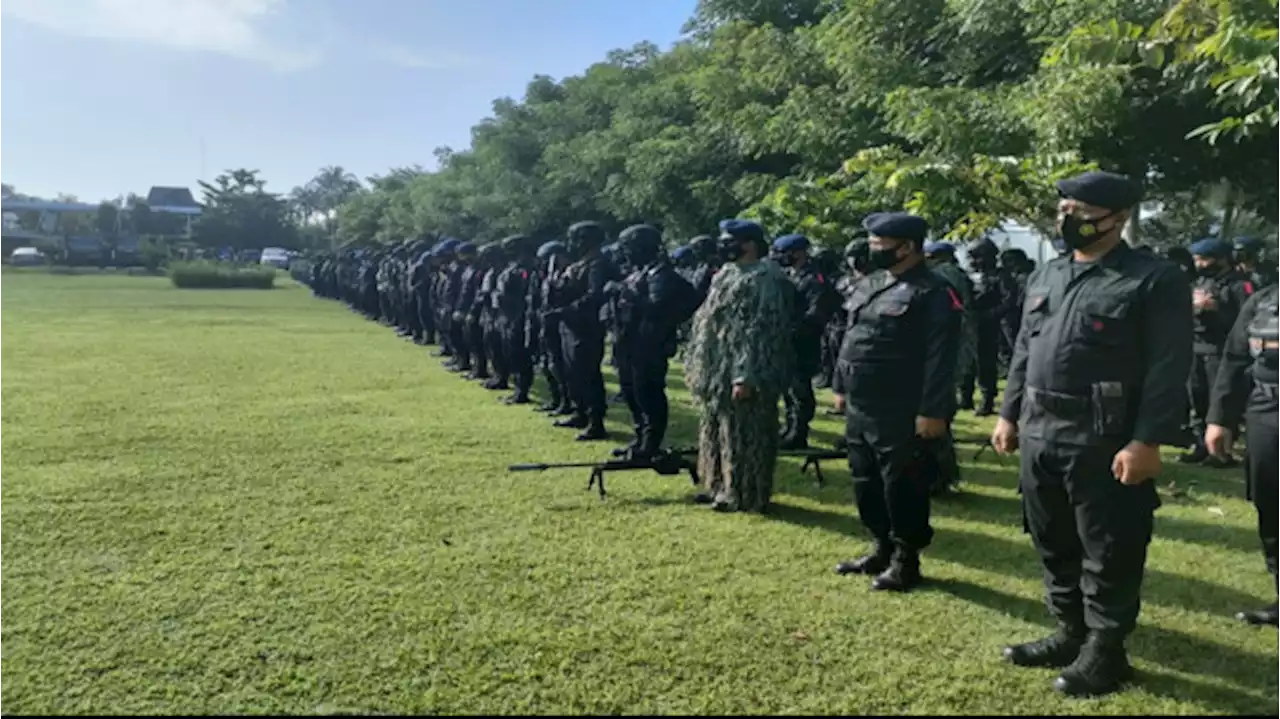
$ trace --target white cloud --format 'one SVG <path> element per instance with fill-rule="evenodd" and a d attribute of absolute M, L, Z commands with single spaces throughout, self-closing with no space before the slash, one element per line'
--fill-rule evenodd
<path fill-rule="evenodd" d="M 267 36 L 263 25 L 283 10 L 286 0 L 2 0 L 0 12 L 55 31 L 78 36 L 137 42 L 185 50 L 206 51 L 266 64 L 282 72 L 304 69 L 318 63 L 322 57 L 319 49 L 291 48 Z"/>
<path fill-rule="evenodd" d="M 448 69 L 470 64 L 471 59 L 446 51 L 420 52 L 401 45 L 387 44 L 376 46 L 372 51 L 375 58 L 381 61 L 408 68 L 423 69 Z"/>

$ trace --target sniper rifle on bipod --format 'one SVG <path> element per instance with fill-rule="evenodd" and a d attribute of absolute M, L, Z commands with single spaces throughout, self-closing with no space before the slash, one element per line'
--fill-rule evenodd
<path fill-rule="evenodd" d="M 849 456 L 847 451 L 832 449 L 812 449 L 782 450 L 778 451 L 780 456 L 801 457 L 805 459 L 801 467 L 801 474 L 806 473 L 809 467 L 814 467 L 815 477 L 819 486 L 824 486 L 825 480 L 820 463 L 825 460 L 836 460 L 845 459 Z"/>
<path fill-rule="evenodd" d="M 601 500 L 606 497 L 605 474 L 612 471 L 624 471 L 651 470 L 662 476 L 674 476 L 684 471 L 688 472 L 694 485 L 700 485 L 696 464 L 697 450 L 692 448 L 665 449 L 651 455 L 641 455 L 602 462 L 566 463 L 529 463 L 510 465 L 508 471 L 516 472 L 543 471 L 550 469 L 577 468 L 590 468 L 591 474 L 587 489 L 597 486 Z"/>

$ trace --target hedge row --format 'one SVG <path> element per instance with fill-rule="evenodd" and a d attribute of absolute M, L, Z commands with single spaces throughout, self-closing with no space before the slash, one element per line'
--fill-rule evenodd
<path fill-rule="evenodd" d="M 175 287 L 184 289 L 223 288 L 273 289 L 276 271 L 273 267 L 258 265 L 237 265 L 223 262 L 207 261 L 191 261 L 189 262 L 172 262 L 169 266 L 169 277 Z"/>

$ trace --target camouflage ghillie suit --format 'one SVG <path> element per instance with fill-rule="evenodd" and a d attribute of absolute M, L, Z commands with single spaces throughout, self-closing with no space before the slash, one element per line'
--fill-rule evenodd
<path fill-rule="evenodd" d="M 685 360 L 687 385 L 700 414 L 698 471 L 717 508 L 729 510 L 765 511 L 770 499 L 777 452 L 779 395 L 791 383 L 796 361 L 792 337 L 794 292 L 789 281 L 774 262 L 764 261 L 746 267 L 727 263 L 714 278 L 708 297 L 695 314 Z M 731 399 L 734 382 L 742 382 L 751 389 L 751 397 L 738 401 Z"/>

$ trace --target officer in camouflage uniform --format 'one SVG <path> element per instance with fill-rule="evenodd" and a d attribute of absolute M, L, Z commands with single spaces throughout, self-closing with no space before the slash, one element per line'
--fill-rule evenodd
<path fill-rule="evenodd" d="M 764 261 L 769 248 L 762 228 L 754 222 L 739 220 L 721 221 L 721 247 L 726 263 L 716 274 L 706 299 L 696 312 L 685 360 L 686 382 L 699 414 L 699 445 L 698 468 L 706 489 L 696 499 L 710 504 L 718 511 L 767 511 L 770 503 L 777 451 L 779 395 L 791 385 L 795 372 L 795 352 L 792 342 L 795 290 L 774 262 Z"/>

